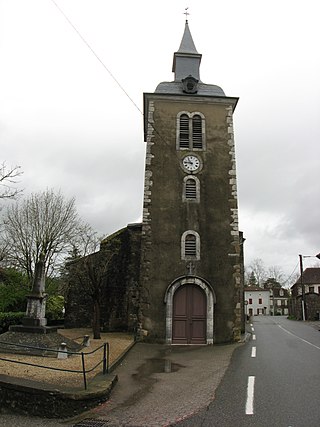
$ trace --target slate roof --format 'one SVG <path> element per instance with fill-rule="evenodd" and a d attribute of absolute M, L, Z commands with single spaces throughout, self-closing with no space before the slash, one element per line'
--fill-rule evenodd
<path fill-rule="evenodd" d="M 303 272 L 302 277 L 304 285 L 305 284 L 320 284 L 320 269 L 319 267 L 315 267 L 313 268 L 306 268 Z M 300 285 L 301 281 L 301 276 L 300 276 L 292 287 L 297 286 L 295 285 Z"/>
<path fill-rule="evenodd" d="M 181 53 L 189 53 L 198 54 L 198 53 L 193 40 L 188 24 L 188 21 L 186 21 L 185 26 L 184 32 L 180 46 L 178 52 Z"/>
<path fill-rule="evenodd" d="M 176 94 L 187 95 L 183 91 L 182 86 L 180 82 L 172 81 L 174 82 L 161 82 L 157 87 L 155 91 L 157 93 Z M 215 85 L 209 84 L 205 84 L 199 81 L 197 95 L 220 96 L 225 97 L 225 94 L 221 87 Z"/>
<path fill-rule="evenodd" d="M 260 287 L 248 286 L 249 287 L 245 287 L 244 290 L 246 292 L 253 292 L 257 291 L 261 292 L 264 291 L 269 292 L 269 289 L 265 289 Z"/>
<path fill-rule="evenodd" d="M 225 94 L 221 87 L 216 85 L 203 83 L 200 79 L 199 69 L 202 55 L 198 53 L 196 48 L 189 28 L 188 21 L 186 21 L 183 36 L 180 45 L 179 50 L 174 53 L 173 65 L 172 70 L 175 74 L 175 80 L 171 82 L 161 82 L 156 88 L 155 93 L 190 96 L 184 92 L 181 82 L 181 78 L 184 78 L 190 75 L 199 80 L 197 91 L 195 95 L 208 96 L 225 97 Z"/>

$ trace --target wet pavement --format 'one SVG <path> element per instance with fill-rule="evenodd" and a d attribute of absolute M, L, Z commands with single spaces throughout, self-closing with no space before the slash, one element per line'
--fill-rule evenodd
<path fill-rule="evenodd" d="M 138 343 L 130 352 L 121 365 L 114 371 L 118 375 L 119 381 L 112 393 L 110 400 L 73 420 L 75 426 L 80 427 L 101 425 L 105 426 L 150 427 L 162 427 L 169 426 L 192 415 L 209 405 L 214 398 L 214 394 L 229 364 L 233 351 L 242 344 L 235 344 L 216 346 L 168 346 Z"/>
<path fill-rule="evenodd" d="M 0 425 L 6 427 L 60 427 L 64 426 L 89 427 L 114 427 L 118 426 L 133 427 L 164 427 L 172 425 L 191 416 L 209 405 L 214 398 L 215 392 L 229 365 L 233 351 L 243 344 L 216 345 L 210 346 L 169 346 L 154 344 L 137 343 L 128 353 L 121 364 L 112 372 L 118 376 L 118 382 L 112 392 L 110 400 L 89 411 L 82 414 L 72 419 L 45 419 L 34 417 L 0 413 Z"/>

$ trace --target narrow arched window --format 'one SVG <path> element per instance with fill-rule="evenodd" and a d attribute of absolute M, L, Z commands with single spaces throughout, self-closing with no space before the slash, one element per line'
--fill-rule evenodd
<path fill-rule="evenodd" d="M 202 118 L 198 115 L 194 115 L 192 119 L 192 142 L 193 148 L 201 149 L 203 148 L 202 137 Z"/>
<path fill-rule="evenodd" d="M 196 199 L 197 196 L 196 181 L 193 179 L 190 178 L 186 180 L 185 195 L 186 199 Z"/>
<path fill-rule="evenodd" d="M 179 144 L 180 148 L 189 148 L 189 118 L 187 114 L 183 114 L 180 116 L 179 129 Z"/>
<path fill-rule="evenodd" d="M 195 257 L 196 255 L 196 236 L 192 234 L 188 234 L 186 235 L 185 244 L 185 256 Z"/>
<path fill-rule="evenodd" d="M 199 260 L 200 258 L 200 237 L 198 233 L 192 230 L 187 230 L 189 231 L 184 232 L 181 239 L 181 258 L 185 260 Z"/>
<path fill-rule="evenodd" d="M 197 177 L 192 175 L 187 175 L 189 176 L 184 177 L 183 181 L 182 200 L 184 202 L 199 203 L 200 201 L 200 181 Z"/>

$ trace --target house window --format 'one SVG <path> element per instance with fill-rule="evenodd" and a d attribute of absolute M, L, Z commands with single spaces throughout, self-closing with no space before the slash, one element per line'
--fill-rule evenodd
<path fill-rule="evenodd" d="M 310 293 L 314 293 L 314 286 L 309 286 L 309 291 Z"/>
<path fill-rule="evenodd" d="M 193 202 L 199 202 L 200 200 L 200 182 L 198 178 L 193 176 L 187 176 L 185 178 L 184 176 L 183 187 L 182 201 L 184 202 L 188 201 Z"/>
<path fill-rule="evenodd" d="M 262 304 L 262 298 L 259 298 L 259 304 Z"/>
<path fill-rule="evenodd" d="M 277 300 L 277 306 L 281 306 L 281 300 Z"/>
<path fill-rule="evenodd" d="M 184 233 L 183 234 L 181 240 L 181 258 L 185 260 L 199 260 L 200 258 L 200 238 L 198 233 L 192 230 L 189 230 Z"/>
<path fill-rule="evenodd" d="M 204 149 L 205 121 L 205 119 L 202 113 L 197 112 L 191 113 L 185 111 L 179 113 L 177 117 L 177 149 L 202 150 Z"/>
<path fill-rule="evenodd" d="M 249 298 L 249 304 L 252 304 L 252 298 Z"/>

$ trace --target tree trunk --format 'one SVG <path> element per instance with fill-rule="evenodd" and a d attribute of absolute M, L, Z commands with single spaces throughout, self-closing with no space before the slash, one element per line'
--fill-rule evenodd
<path fill-rule="evenodd" d="M 96 300 L 94 301 L 93 310 L 93 339 L 101 339 L 100 328 L 101 321 L 100 314 L 100 302 Z"/>

